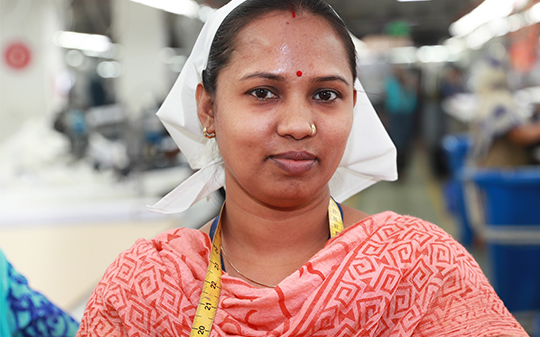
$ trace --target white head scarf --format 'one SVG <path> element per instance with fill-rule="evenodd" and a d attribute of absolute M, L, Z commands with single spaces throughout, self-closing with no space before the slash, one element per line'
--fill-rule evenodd
<path fill-rule="evenodd" d="M 206 68 L 211 45 L 218 28 L 229 13 L 246 0 L 233 0 L 214 13 L 207 21 L 201 31 L 191 53 L 174 85 L 157 114 L 160 119 L 188 161 L 191 167 L 199 170 L 187 179 L 153 206 L 148 206 L 149 210 L 167 214 L 183 212 L 198 201 L 208 196 L 225 184 L 225 174 L 219 159 L 215 158 L 216 146 L 215 139 L 206 139 L 202 133 L 202 126 L 198 118 L 195 92 L 197 86 L 202 80 L 202 71 Z M 396 157 L 396 150 L 361 85 L 356 78 L 357 101 L 354 110 L 353 124 L 344 155 L 339 166 L 329 183 L 331 194 L 339 203 L 380 180 L 397 180 Z"/>

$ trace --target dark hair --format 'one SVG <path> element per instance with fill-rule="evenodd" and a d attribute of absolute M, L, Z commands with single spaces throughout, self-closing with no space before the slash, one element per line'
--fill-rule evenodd
<path fill-rule="evenodd" d="M 354 45 L 345 24 L 330 5 L 321 0 L 247 0 L 230 12 L 221 24 L 213 40 L 210 51 L 207 67 L 202 74 L 203 83 L 205 90 L 211 94 L 215 94 L 217 78 L 221 70 L 229 64 L 231 55 L 235 48 L 236 38 L 239 32 L 248 24 L 263 15 L 275 11 L 291 11 L 296 14 L 307 13 L 322 17 L 331 25 L 343 43 L 348 57 L 353 78 L 356 78 L 356 55 Z"/>

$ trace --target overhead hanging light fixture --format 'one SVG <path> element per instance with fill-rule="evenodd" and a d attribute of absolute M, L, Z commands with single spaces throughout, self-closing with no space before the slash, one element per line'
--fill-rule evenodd
<path fill-rule="evenodd" d="M 456 37 L 462 37 L 468 35 L 483 25 L 493 20 L 508 17 L 513 11 L 516 0 L 486 0 L 468 14 L 455 22 L 450 27 L 450 33 Z"/>
<path fill-rule="evenodd" d="M 540 3 L 535 4 L 529 9 L 519 12 L 519 8 L 523 9 L 523 5 L 524 0 L 486 0 L 471 12 L 452 24 L 449 29 L 450 33 L 454 39 L 462 39 L 470 49 L 478 49 L 494 37 L 503 36 L 510 32 L 514 32 L 522 28 L 536 24 L 540 22 Z M 511 14 L 517 10 L 517 13 Z"/>
<path fill-rule="evenodd" d="M 89 52 L 100 53 L 108 52 L 112 45 L 111 41 L 108 37 L 103 35 L 89 34 L 67 31 L 60 31 L 55 34 L 54 39 L 55 44 L 61 47 L 68 49 L 75 49 Z"/>

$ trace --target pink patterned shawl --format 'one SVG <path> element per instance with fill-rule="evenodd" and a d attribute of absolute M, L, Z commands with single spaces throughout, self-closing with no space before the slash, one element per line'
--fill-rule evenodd
<path fill-rule="evenodd" d="M 326 246 L 301 268 L 283 281 L 275 289 L 258 289 L 224 272 L 221 297 L 211 336 L 494 336 L 501 335 L 528 336 L 499 299 L 476 263 L 466 250 L 437 226 L 415 218 L 386 212 L 369 217 L 350 227 L 328 242 Z M 211 243 L 207 235 L 197 230 L 175 229 L 164 233 L 151 240 L 140 240 L 129 250 L 123 253 L 109 268 L 88 303 L 78 336 L 188 336 L 205 277 Z"/>

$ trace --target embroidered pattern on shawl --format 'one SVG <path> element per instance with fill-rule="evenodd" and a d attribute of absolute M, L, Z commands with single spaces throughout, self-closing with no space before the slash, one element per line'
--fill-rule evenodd
<path fill-rule="evenodd" d="M 256 288 L 239 279 L 224 274 L 220 301 L 211 336 L 237 335 L 246 336 L 494 336 L 502 334 L 527 336 L 499 299 L 476 263 L 464 248 L 443 231 L 434 225 L 412 217 L 403 217 L 391 212 L 386 212 L 368 218 L 350 227 L 333 239 L 307 263 L 273 289 Z M 122 254 L 108 270 L 91 297 L 78 336 L 188 336 L 205 275 L 210 246 L 210 239 L 202 232 L 186 229 L 176 229 L 165 233 L 150 241 L 140 239 L 131 250 Z"/>

